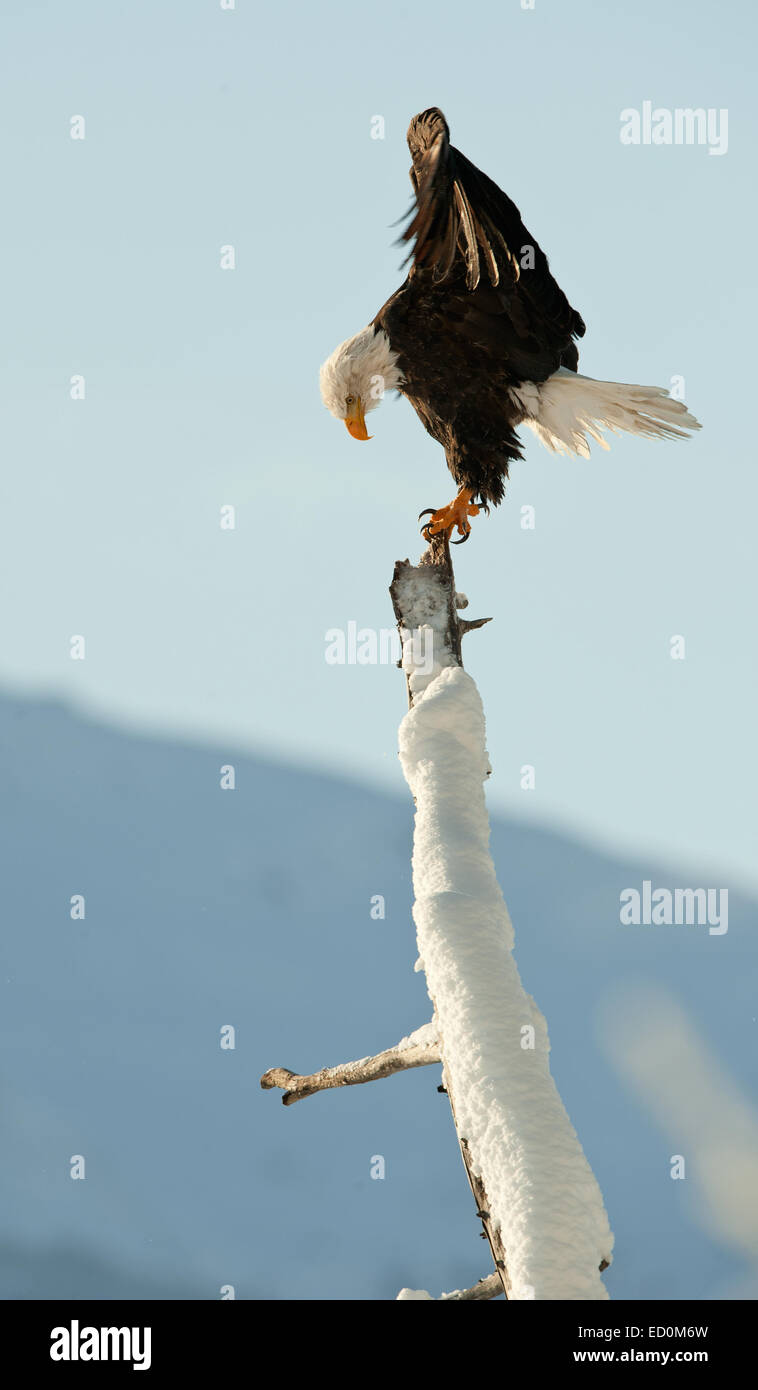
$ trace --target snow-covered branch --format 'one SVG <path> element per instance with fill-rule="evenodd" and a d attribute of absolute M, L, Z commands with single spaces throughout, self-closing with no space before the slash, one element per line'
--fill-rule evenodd
<path fill-rule="evenodd" d="M 503 1295 L 503 1289 L 499 1274 L 495 1273 L 484 1278 L 471 1288 L 441 1294 L 439 1300 L 435 1300 L 426 1290 L 414 1290 L 407 1288 L 401 1290 L 397 1297 L 397 1301 L 488 1301 Z"/>
<path fill-rule="evenodd" d="M 282 1088 L 285 1106 L 323 1090 L 360 1084 L 440 1061 L 464 1163 L 496 1271 L 473 1288 L 441 1296 L 447 1300 L 485 1300 L 504 1292 L 509 1299 L 607 1299 L 600 1274 L 610 1261 L 613 1241 L 600 1192 L 550 1074 L 547 1025 L 534 1000 L 524 991 L 513 956 L 513 930 L 489 851 L 489 824 L 482 785 L 490 773 L 482 705 L 476 685 L 461 665 L 461 636 L 489 619 L 467 622 L 458 616 L 468 601 L 456 591 L 447 541 L 437 536 L 417 566 L 398 562 L 390 589 L 400 632 L 410 708 L 398 731 L 401 764 L 416 804 L 413 859 L 414 911 L 419 952 L 434 1010 L 434 1020 L 383 1053 L 305 1075 L 274 1067 L 261 1078 L 262 1088 Z M 427 1292 L 405 1289 L 400 1299 L 429 1299 Z"/>
<path fill-rule="evenodd" d="M 391 593 L 404 640 L 403 655 L 411 706 L 400 727 L 400 759 L 416 804 L 413 871 L 418 946 L 438 1027 L 445 1077 L 466 1166 L 507 1296 L 512 1299 L 607 1299 L 599 1270 L 608 1264 L 613 1241 L 600 1192 L 550 1074 L 547 1026 L 533 999 L 524 991 L 513 956 L 514 933 L 489 852 L 489 827 L 483 785 L 490 771 L 486 748 L 484 714 L 476 685 L 460 664 L 460 628 L 450 620 L 456 606 L 453 581 L 430 575 L 434 554 L 417 567 L 397 565 Z M 417 662 L 422 646 L 411 634 L 423 628 L 432 629 L 434 661 Z"/>

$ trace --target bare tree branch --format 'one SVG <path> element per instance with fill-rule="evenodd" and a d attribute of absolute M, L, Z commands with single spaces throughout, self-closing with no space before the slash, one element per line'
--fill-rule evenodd
<path fill-rule="evenodd" d="M 503 1287 L 499 1274 L 495 1272 L 482 1279 L 475 1285 L 469 1289 L 442 1294 L 440 1301 L 485 1301 L 495 1299 L 503 1294 Z"/>
<path fill-rule="evenodd" d="M 456 592 L 449 542 L 443 533 L 432 538 L 428 548 L 421 557 L 418 566 L 412 566 L 408 560 L 396 562 L 390 589 L 390 593 L 401 639 L 417 627 L 419 618 L 426 609 L 435 628 L 435 656 L 444 648 L 448 664 L 463 665 L 461 647 L 462 638 L 467 632 L 480 627 L 492 619 L 484 618 L 471 620 L 459 618 L 457 610 L 467 608 L 468 599 Z M 410 677 L 407 672 L 409 708 L 413 702 Z M 439 609 L 446 613 L 446 622 L 440 628 L 438 620 Z M 419 603 L 420 590 L 424 597 Z"/>
<path fill-rule="evenodd" d="M 324 1090 L 360 1084 L 387 1077 L 398 1072 L 440 1062 L 441 1058 L 438 1045 L 435 1041 L 430 1043 L 419 1043 L 388 1049 L 379 1054 L 325 1069 L 310 1075 L 300 1075 L 284 1068 L 273 1068 L 264 1073 L 259 1082 L 263 1089 L 281 1088 L 284 1092 L 282 1100 L 285 1106 Z"/>

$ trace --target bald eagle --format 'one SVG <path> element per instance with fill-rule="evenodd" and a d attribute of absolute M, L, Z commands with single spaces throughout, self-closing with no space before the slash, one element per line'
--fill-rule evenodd
<path fill-rule="evenodd" d="M 682 402 L 671 398 L 665 389 L 600 381 L 579 374 L 576 340 L 585 334 L 585 324 L 553 278 L 545 254 L 524 225 L 517 207 L 503 191 L 450 143 L 448 124 L 439 108 L 431 108 L 414 117 L 407 132 L 415 205 L 401 240 L 413 243 L 409 276 L 364 329 L 338 346 L 320 370 L 322 401 L 357 440 L 368 440 L 365 416 L 378 405 L 386 390 L 397 389 L 408 398 L 429 434 L 441 444 L 459 493 L 451 504 L 433 512 L 423 531 L 427 538 L 443 531 L 468 539 L 471 516 L 501 502 L 511 460 L 523 458 L 516 426 L 528 425 L 548 449 L 558 453 L 589 456 L 588 436 L 607 449 L 601 428 L 653 437 L 681 437 L 701 427 Z"/>

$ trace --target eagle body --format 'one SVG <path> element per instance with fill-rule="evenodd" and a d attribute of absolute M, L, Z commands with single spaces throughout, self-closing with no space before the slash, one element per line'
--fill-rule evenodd
<path fill-rule="evenodd" d="M 485 504 L 501 502 L 510 460 L 523 457 L 514 427 L 521 415 L 516 404 L 509 399 L 508 388 L 521 382 L 503 359 L 493 358 L 487 347 L 461 334 L 449 334 L 445 291 L 429 272 L 414 274 L 377 314 L 373 325 L 386 333 L 403 377 L 398 389 L 410 402 L 429 434 L 444 448 L 448 467 L 459 487 L 469 487 Z"/>
<path fill-rule="evenodd" d="M 450 143 L 448 124 L 439 108 L 431 108 L 412 119 L 408 132 L 415 205 L 402 239 L 412 243 L 409 275 L 365 329 L 339 346 L 321 369 L 321 393 L 328 410 L 344 421 L 354 438 L 368 439 L 364 415 L 378 405 L 387 389 L 397 389 L 410 401 L 429 434 L 443 446 L 450 471 L 468 501 L 497 505 L 502 499 L 511 461 L 523 457 L 516 426 L 526 423 L 553 452 L 588 455 L 588 436 L 607 449 L 601 429 L 621 430 L 653 437 L 682 437 L 700 426 L 681 401 L 672 400 L 664 389 L 598 381 L 578 374 L 577 339 L 585 334 L 585 324 L 552 276 L 547 258 L 509 197 Z M 444 526 L 453 523 L 445 508 Z"/>

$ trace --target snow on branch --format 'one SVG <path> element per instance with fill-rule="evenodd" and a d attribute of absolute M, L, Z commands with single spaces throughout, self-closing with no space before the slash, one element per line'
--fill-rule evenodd
<path fill-rule="evenodd" d="M 498 1274 L 494 1273 L 482 1279 L 474 1286 L 465 1290 L 459 1290 L 441 1294 L 439 1300 L 435 1300 L 426 1290 L 413 1290 L 406 1288 L 400 1291 L 396 1301 L 488 1301 L 503 1295 L 503 1288 Z"/>
<path fill-rule="evenodd" d="M 414 912 L 420 956 L 435 1010 L 446 1080 L 465 1163 L 508 1298 L 598 1300 L 608 1297 L 599 1272 L 609 1264 L 613 1241 L 601 1194 L 550 1073 L 546 1020 L 522 985 L 513 956 L 513 929 L 489 851 L 489 827 L 483 784 L 489 773 L 483 708 L 475 682 L 460 666 L 460 621 L 448 553 L 437 568 L 434 547 L 419 566 L 397 565 L 391 591 L 401 632 L 411 708 L 399 727 L 400 762 L 416 803 L 413 862 Z M 433 633 L 434 661 L 418 662 L 422 645 L 411 634 L 426 627 Z"/>
<path fill-rule="evenodd" d="M 547 1024 L 532 998 L 524 991 L 513 956 L 513 930 L 489 851 L 489 825 L 482 785 L 490 773 L 482 705 L 475 683 L 462 667 L 461 636 L 489 620 L 464 621 L 458 614 L 468 601 L 456 592 L 448 542 L 436 536 L 418 566 L 397 563 L 390 591 L 400 632 L 410 708 L 399 730 L 400 760 L 416 804 L 413 859 L 414 914 L 420 958 L 435 1011 L 433 1021 L 382 1053 L 306 1075 L 275 1067 L 260 1078 L 263 1089 L 281 1088 L 285 1106 L 327 1089 L 359 1084 L 440 1061 L 466 1171 L 496 1271 L 470 1289 L 441 1295 L 447 1301 L 481 1301 L 494 1298 L 600 1300 L 608 1297 L 600 1275 L 610 1262 L 613 1241 L 600 1192 L 550 1074 Z M 400 1300 L 430 1300 L 427 1291 L 403 1289 Z"/>

